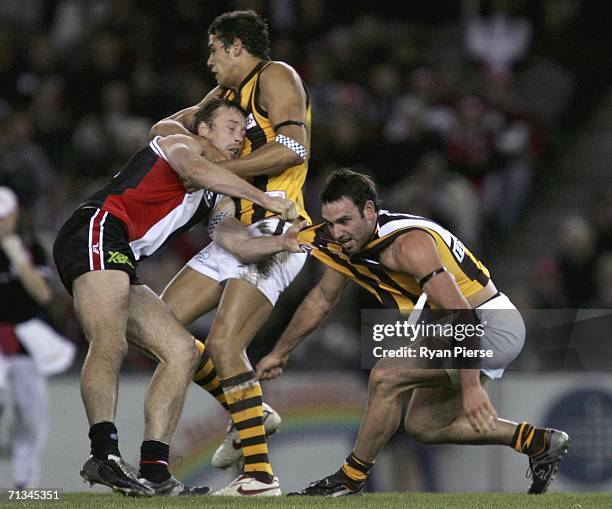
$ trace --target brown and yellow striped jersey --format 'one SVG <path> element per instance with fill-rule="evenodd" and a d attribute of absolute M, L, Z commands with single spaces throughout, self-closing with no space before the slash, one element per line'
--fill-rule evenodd
<path fill-rule="evenodd" d="M 298 240 L 305 250 L 310 252 L 317 259 L 362 286 L 369 292 L 386 308 L 405 310 L 412 310 L 419 297 L 423 292 L 415 278 L 408 274 L 391 271 L 379 263 L 380 253 L 398 237 L 403 234 L 415 229 L 424 231 L 431 235 L 435 242 L 442 262 L 447 271 L 453 275 L 461 293 L 467 298 L 484 288 L 490 280 L 490 272 L 463 244 L 455 235 L 436 223 L 423 217 L 380 210 L 378 214 L 378 223 L 373 237 L 359 253 L 348 255 L 339 243 L 325 237 L 327 230 L 325 223 L 305 228 L 298 235 Z M 430 307 L 436 307 L 431 302 Z"/>
<path fill-rule="evenodd" d="M 268 118 L 267 112 L 262 110 L 257 101 L 259 96 L 258 81 L 263 70 L 273 62 L 261 61 L 249 74 L 238 87 L 237 91 L 226 89 L 222 94 L 225 98 L 239 102 L 246 115 L 246 137 L 240 156 L 247 155 L 268 143 L 274 142 L 276 134 Z M 276 175 L 264 175 L 253 177 L 250 181 L 255 187 L 272 195 L 293 200 L 297 205 L 297 210 L 302 218 L 310 220 L 304 206 L 302 190 L 306 178 L 308 167 L 308 157 L 304 162 L 289 168 Z M 248 225 L 274 214 L 247 200 L 243 199 L 235 199 L 236 209 L 236 216 L 244 223 Z M 307 112 L 306 125 L 309 140 L 311 129 L 311 106 L 307 94 Z"/>

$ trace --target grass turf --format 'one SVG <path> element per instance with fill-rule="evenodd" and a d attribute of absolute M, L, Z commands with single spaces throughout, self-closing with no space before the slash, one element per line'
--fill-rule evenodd
<path fill-rule="evenodd" d="M 0 500 L 0 508 L 33 507 L 49 507 L 53 509 L 88 508 L 86 509 L 141 508 L 227 508 L 242 507 L 247 509 L 254 508 L 333 508 L 338 507 L 354 509 L 368 508 L 385 509 L 513 509 L 538 509 L 542 508 L 559 509 L 610 509 L 612 505 L 612 493 L 557 493 L 540 496 L 530 496 L 525 494 L 497 493 L 410 494 L 404 493 L 374 494 L 333 499 L 318 497 L 293 497 L 237 499 L 232 497 L 221 497 L 127 498 L 112 494 L 67 493 L 60 496 L 60 501 L 31 501 L 8 500 L 5 493 Z"/>

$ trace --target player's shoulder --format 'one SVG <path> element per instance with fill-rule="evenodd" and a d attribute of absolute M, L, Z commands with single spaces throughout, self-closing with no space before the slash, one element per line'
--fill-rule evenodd
<path fill-rule="evenodd" d="M 281 61 L 270 61 L 262 70 L 260 74 L 260 79 L 264 82 L 277 82 L 281 81 L 294 82 L 300 82 L 301 80 L 298 73 L 293 67 L 286 63 Z"/>
<path fill-rule="evenodd" d="M 312 241 L 315 237 L 318 232 L 323 229 L 326 224 L 322 223 L 320 224 L 313 224 L 315 225 L 308 224 L 301 228 L 298 233 L 298 237 L 303 239 Z"/>
<path fill-rule="evenodd" d="M 178 134 L 171 134 L 164 136 L 159 136 L 153 139 L 158 143 L 161 144 L 172 144 L 182 142 L 184 143 L 188 141 L 192 141 L 191 137 L 185 134 L 176 133 Z"/>
<path fill-rule="evenodd" d="M 401 213 L 384 210 L 379 210 L 378 215 L 379 235 L 382 236 L 392 233 L 399 229 L 426 228 L 437 224 L 433 221 L 425 217 L 406 213 Z"/>
<path fill-rule="evenodd" d="M 380 210 L 378 216 L 378 233 L 379 240 L 374 243 L 396 250 L 403 250 L 410 246 L 414 246 L 423 242 L 427 243 L 431 243 L 431 230 L 437 231 L 440 227 L 436 223 L 429 219 L 424 217 L 410 214 L 392 212 L 385 210 Z"/>

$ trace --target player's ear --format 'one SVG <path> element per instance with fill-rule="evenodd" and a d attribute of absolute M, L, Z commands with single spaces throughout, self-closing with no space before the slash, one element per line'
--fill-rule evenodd
<path fill-rule="evenodd" d="M 237 57 L 241 54 L 244 49 L 244 46 L 241 39 L 239 38 L 235 38 L 232 43 L 232 47 L 231 48 L 234 56 Z"/>
<path fill-rule="evenodd" d="M 209 135 L 211 129 L 205 121 L 202 121 L 198 123 L 197 129 L 197 133 L 199 136 L 206 137 Z"/>
<path fill-rule="evenodd" d="M 371 217 L 376 215 L 376 208 L 372 200 L 369 200 L 365 202 L 363 209 L 364 216 Z"/>

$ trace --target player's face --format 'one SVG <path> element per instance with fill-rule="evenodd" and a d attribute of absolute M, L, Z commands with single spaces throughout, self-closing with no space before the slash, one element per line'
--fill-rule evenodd
<path fill-rule="evenodd" d="M 371 201 L 366 202 L 363 209 L 363 216 L 359 209 L 351 199 L 344 197 L 341 200 L 323 204 L 322 209 L 322 215 L 334 239 L 339 242 L 347 253 L 352 254 L 359 252 L 363 247 L 371 238 L 375 228 L 377 219 L 376 211 L 374 205 Z"/>
<path fill-rule="evenodd" d="M 222 107 L 218 108 L 210 126 L 203 122 L 199 124 L 198 134 L 207 138 L 213 142 L 229 159 L 234 159 L 238 157 L 243 144 L 246 132 L 246 122 L 244 116 L 233 108 Z"/>
<path fill-rule="evenodd" d="M 230 88 L 234 88 L 240 83 L 236 83 L 235 71 L 236 66 L 232 56 L 232 46 L 225 48 L 221 40 L 213 35 L 210 35 L 208 47 L 209 51 L 209 56 L 207 62 L 208 67 L 214 75 L 215 79 L 219 86 Z"/>

